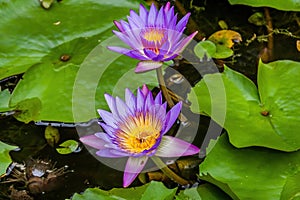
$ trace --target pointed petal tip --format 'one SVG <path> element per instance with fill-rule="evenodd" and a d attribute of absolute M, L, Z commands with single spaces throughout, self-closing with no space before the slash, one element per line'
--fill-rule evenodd
<path fill-rule="evenodd" d="M 147 86 L 145 85 L 147 84 L 143 84 L 142 89 L 141 90 L 145 97 L 148 93 L 149 91 L 149 90 Z"/>
<path fill-rule="evenodd" d="M 124 29 L 119 21 L 115 20 L 113 22 L 118 29 L 119 31 L 124 32 Z"/>
<path fill-rule="evenodd" d="M 171 6 L 170 2 L 167 2 L 165 6 L 164 11 L 167 12 L 170 10 L 170 4 Z"/>
<path fill-rule="evenodd" d="M 124 171 L 123 180 L 123 187 L 128 187 L 135 179 L 138 175 L 143 169 L 146 164 L 148 157 L 146 156 L 142 157 L 129 157 L 128 162 L 127 160 L 126 166 Z"/>
<path fill-rule="evenodd" d="M 162 66 L 163 64 L 162 62 L 148 61 L 140 61 L 137 65 L 135 71 L 135 73 L 141 73 L 156 69 Z"/>
<path fill-rule="evenodd" d="M 103 149 L 106 142 L 103 140 L 99 138 L 95 135 L 94 134 L 92 135 L 87 135 L 79 138 L 79 139 L 83 144 L 87 145 L 96 149 Z"/>
<path fill-rule="evenodd" d="M 199 153 L 200 149 L 196 146 L 192 144 L 181 139 L 169 136 L 163 136 L 162 142 L 161 143 L 156 152 L 156 156 L 163 157 L 177 157 L 194 155 Z"/>

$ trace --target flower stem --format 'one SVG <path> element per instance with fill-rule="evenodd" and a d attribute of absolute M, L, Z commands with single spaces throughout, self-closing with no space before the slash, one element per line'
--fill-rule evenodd
<path fill-rule="evenodd" d="M 159 157 L 155 156 L 151 157 L 153 161 L 160 169 L 164 174 L 172 180 L 181 185 L 185 185 L 192 184 L 189 181 L 184 179 L 172 171 Z"/>
<path fill-rule="evenodd" d="M 168 90 L 165 83 L 163 76 L 162 69 L 162 67 L 160 67 L 156 69 L 158 81 L 160 86 L 160 88 L 170 108 L 172 108 L 174 105 L 174 103 L 171 97 L 168 92 Z"/>
<path fill-rule="evenodd" d="M 162 67 L 160 67 L 156 69 L 158 81 L 163 95 L 165 98 L 169 107 L 171 108 L 175 105 L 169 93 L 165 83 L 162 71 Z M 180 121 L 185 122 L 187 122 L 188 121 L 186 117 L 181 113 L 180 113 L 179 117 Z"/>

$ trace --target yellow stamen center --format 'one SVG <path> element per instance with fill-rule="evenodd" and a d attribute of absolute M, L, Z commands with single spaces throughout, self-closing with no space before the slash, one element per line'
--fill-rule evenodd
<path fill-rule="evenodd" d="M 162 125 L 160 121 L 154 117 L 149 114 L 144 115 L 139 113 L 136 117 L 130 117 L 126 120 L 124 124 L 121 125 L 118 133 L 118 138 L 117 142 L 122 149 L 131 153 L 142 153 L 143 151 L 151 149 L 156 143 L 158 138 L 159 138 L 161 129 L 162 129 Z"/>
<path fill-rule="evenodd" d="M 148 29 L 144 34 L 144 38 L 148 41 L 154 42 L 157 43 L 162 41 L 160 40 L 162 40 L 164 36 L 164 32 L 162 30 L 156 29 Z"/>

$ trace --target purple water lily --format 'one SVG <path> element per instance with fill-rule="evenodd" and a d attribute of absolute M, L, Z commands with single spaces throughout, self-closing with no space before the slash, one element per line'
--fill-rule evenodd
<path fill-rule="evenodd" d="M 165 135 L 175 122 L 180 112 L 182 106 L 181 102 L 176 104 L 169 112 L 166 112 L 166 103 L 162 103 L 162 96 L 160 92 L 154 99 L 148 88 L 144 85 L 142 89 L 138 88 L 136 97 L 128 88 L 125 93 L 125 102 L 118 97 L 115 98 L 106 94 L 105 97 L 111 111 L 97 110 L 105 123 L 99 123 L 106 133 L 102 132 L 91 135 L 84 136 L 80 138 L 81 142 L 99 150 L 95 153 L 101 157 L 117 158 L 120 157 L 129 157 L 124 170 L 123 185 L 125 187 L 129 186 L 143 169 L 149 157 L 153 156 L 166 157 L 177 157 L 198 154 L 199 148 L 187 142 L 177 138 Z"/>
<path fill-rule="evenodd" d="M 177 14 L 174 14 L 174 7 L 170 7 L 169 1 L 164 7 L 162 6 L 158 11 L 153 3 L 148 13 L 147 9 L 142 5 L 140 5 L 139 15 L 131 9 L 129 17 L 128 15 L 128 23 L 122 20 L 120 22 L 113 21 L 120 32 L 114 30 L 114 34 L 120 38 L 124 42 L 129 45 L 130 49 L 112 46 L 107 48 L 111 50 L 128 56 L 140 60 L 134 72 L 140 73 L 158 68 L 162 66 L 163 62 L 171 60 L 178 56 L 190 42 L 197 33 L 197 31 L 186 38 L 182 39 L 183 32 L 189 19 L 190 13 L 186 14 L 176 25 L 177 19 Z"/>

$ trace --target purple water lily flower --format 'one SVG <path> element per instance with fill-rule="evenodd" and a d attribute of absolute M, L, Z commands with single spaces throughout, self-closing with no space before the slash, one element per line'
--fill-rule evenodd
<path fill-rule="evenodd" d="M 120 38 L 125 43 L 129 45 L 130 49 L 123 48 L 121 47 L 109 46 L 108 49 L 128 56 L 140 60 L 135 70 L 136 73 L 144 72 L 158 68 L 162 66 L 163 62 L 171 60 L 178 56 L 190 42 L 197 33 L 197 31 L 184 39 L 182 37 L 184 31 L 190 15 L 190 13 L 186 14 L 177 24 L 177 14 L 174 14 L 174 7 L 170 7 L 170 1 L 164 7 L 162 6 L 158 11 L 153 3 L 148 13 L 147 9 L 142 5 L 140 5 L 139 15 L 131 9 L 129 17 L 128 15 L 128 23 L 122 20 L 120 22 L 113 21 L 120 32 L 114 30 L 114 34 Z"/>
<path fill-rule="evenodd" d="M 169 112 L 166 112 L 166 103 L 162 103 L 162 96 L 160 92 L 155 99 L 145 84 L 142 89 L 138 88 L 136 97 L 128 88 L 125 93 L 125 102 L 118 97 L 115 98 L 106 94 L 105 97 L 111 111 L 99 110 L 98 111 L 104 122 L 100 124 L 106 133 L 102 132 L 91 135 L 84 136 L 80 138 L 81 142 L 99 150 L 95 153 L 101 157 L 117 158 L 120 157 L 129 157 L 124 171 L 123 182 L 124 187 L 129 186 L 143 169 L 149 157 L 153 156 L 166 157 L 177 157 L 198 154 L 199 148 L 187 142 L 177 138 L 165 135 L 175 122 L 180 112 L 182 106 L 181 102 L 176 104 Z"/>

